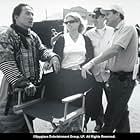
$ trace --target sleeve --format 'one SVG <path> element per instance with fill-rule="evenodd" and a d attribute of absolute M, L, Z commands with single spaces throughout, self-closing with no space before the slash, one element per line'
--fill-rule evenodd
<path fill-rule="evenodd" d="M 94 48 L 89 37 L 85 36 L 84 35 L 85 40 L 86 54 L 86 62 L 87 62 L 93 58 L 94 58 Z"/>
<path fill-rule="evenodd" d="M 60 57 L 60 61 L 62 61 L 63 57 L 64 44 L 65 44 L 64 36 L 60 36 L 58 40 L 56 42 L 54 46 L 53 52 L 59 55 Z"/>
<path fill-rule="evenodd" d="M 6 78 L 9 82 L 10 83 L 13 85 L 22 77 L 23 77 L 23 76 L 19 70 L 16 63 L 14 56 L 14 53 L 12 44 L 9 38 L 8 39 L 8 35 L 4 34 L 1 34 L 0 39 L 0 70 L 2 71 Z"/>
<path fill-rule="evenodd" d="M 125 49 L 127 49 L 127 47 L 133 35 L 134 31 L 132 26 L 126 26 L 121 32 L 119 36 L 113 44 L 116 45 L 118 45 Z"/>
<path fill-rule="evenodd" d="M 49 50 L 46 46 L 45 48 L 45 45 L 43 45 L 40 38 L 38 38 L 40 37 L 36 35 L 36 42 L 37 40 L 36 45 L 38 47 L 39 51 L 40 59 L 42 62 L 46 61 L 50 61 L 51 58 L 55 56 L 57 56 L 59 59 L 59 55 L 55 53 L 50 49 Z"/>

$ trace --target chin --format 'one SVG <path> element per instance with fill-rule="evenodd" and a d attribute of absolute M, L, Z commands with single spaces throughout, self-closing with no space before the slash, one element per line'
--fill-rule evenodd
<path fill-rule="evenodd" d="M 28 24 L 28 28 L 32 28 L 33 26 L 33 24 L 30 24 L 29 26 Z"/>
<path fill-rule="evenodd" d="M 108 26 L 111 26 L 112 28 L 111 23 L 107 22 L 106 22 L 107 27 Z"/>

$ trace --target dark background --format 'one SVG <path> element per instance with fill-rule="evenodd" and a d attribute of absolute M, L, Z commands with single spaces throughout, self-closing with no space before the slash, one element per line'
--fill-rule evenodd
<path fill-rule="evenodd" d="M 57 32 L 62 32 L 63 30 L 63 20 L 45 20 L 47 21 L 35 22 L 32 29 L 32 30 L 36 32 L 39 36 L 42 41 L 43 44 L 47 46 L 47 48 L 51 48 L 50 41 L 52 35 L 51 30 L 51 29 L 55 28 L 53 29 L 56 29 Z"/>

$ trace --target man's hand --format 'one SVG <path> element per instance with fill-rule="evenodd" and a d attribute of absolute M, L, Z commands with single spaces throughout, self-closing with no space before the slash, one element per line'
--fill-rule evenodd
<path fill-rule="evenodd" d="M 49 62 L 47 61 L 45 62 L 44 62 L 43 66 L 43 70 L 47 71 L 48 70 L 50 69 Z"/>
<path fill-rule="evenodd" d="M 29 96 L 34 96 L 36 92 L 36 88 L 34 84 L 30 83 L 25 89 L 26 95 Z"/>
<path fill-rule="evenodd" d="M 87 72 L 89 75 L 93 75 L 92 74 L 89 70 L 93 67 L 93 63 L 90 62 L 86 63 L 86 64 L 82 66 L 81 73 L 82 76 L 85 80 L 87 77 Z"/>
<path fill-rule="evenodd" d="M 60 62 L 58 57 L 57 56 L 53 56 L 50 61 L 49 68 L 52 66 L 53 66 L 53 71 L 54 69 L 55 73 L 59 73 L 58 72 L 60 69 Z"/>

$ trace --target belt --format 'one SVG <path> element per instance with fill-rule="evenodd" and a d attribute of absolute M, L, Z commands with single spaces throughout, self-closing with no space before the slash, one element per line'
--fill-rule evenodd
<path fill-rule="evenodd" d="M 132 72 L 126 72 L 122 71 L 114 72 L 111 71 L 111 74 L 118 75 L 118 76 L 123 75 L 132 75 L 134 73 Z"/>
<path fill-rule="evenodd" d="M 128 77 L 132 77 L 133 73 L 134 72 L 128 72 L 121 71 L 117 72 L 111 72 L 111 74 L 117 76 L 120 81 L 124 81 L 128 79 Z"/>

